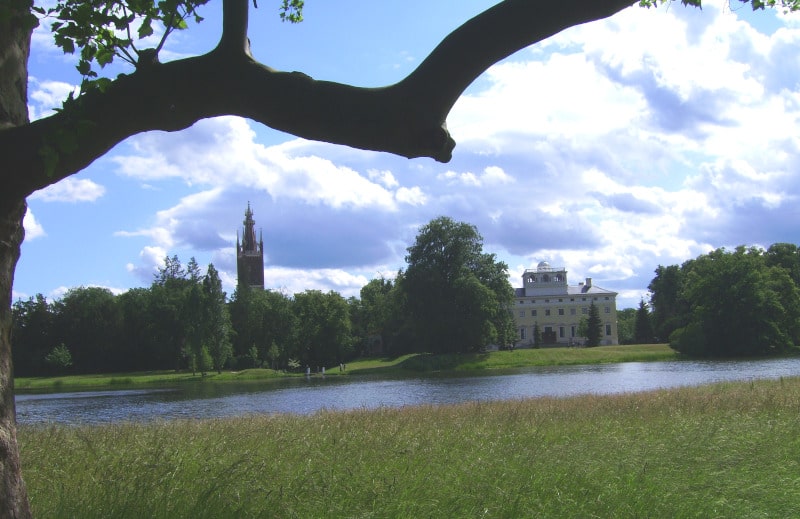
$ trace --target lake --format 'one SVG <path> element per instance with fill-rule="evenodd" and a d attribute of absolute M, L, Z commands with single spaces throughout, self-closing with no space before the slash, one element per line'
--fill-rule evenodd
<path fill-rule="evenodd" d="M 509 374 L 487 374 L 463 376 L 430 375 L 392 379 L 363 376 L 314 376 L 307 378 L 291 378 L 254 383 L 192 384 L 172 388 L 74 392 L 43 394 L 20 394 L 16 396 L 18 422 L 22 424 L 91 424 L 188 418 L 210 418 L 257 414 L 291 413 L 309 414 L 322 410 L 338 410 L 419 405 L 530 398 L 549 396 L 561 397 L 584 394 L 607 394 L 644 391 L 725 381 L 761 379 L 800 376 L 800 358 L 741 361 L 681 361 L 547 367 L 517 370 Z"/>

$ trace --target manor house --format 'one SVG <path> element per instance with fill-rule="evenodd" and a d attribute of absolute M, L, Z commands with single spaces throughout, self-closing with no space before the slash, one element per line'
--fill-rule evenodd
<path fill-rule="evenodd" d="M 602 324 L 601 345 L 613 345 L 618 344 L 616 309 L 616 293 L 593 285 L 592 278 L 588 278 L 576 285 L 568 285 L 567 272 L 564 267 L 554 268 L 544 261 L 539 263 L 536 269 L 526 269 L 522 277 L 524 287 L 515 289 L 515 297 L 513 312 L 519 333 L 518 347 L 531 347 L 534 343 L 534 326 L 538 324 L 542 339 L 542 345 L 584 345 L 587 338 L 579 335 L 581 319 L 588 319 L 590 305 L 593 303 L 597 306 Z"/>

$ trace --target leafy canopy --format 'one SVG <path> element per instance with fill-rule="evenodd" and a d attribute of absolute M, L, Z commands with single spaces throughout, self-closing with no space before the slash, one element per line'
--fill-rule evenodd
<path fill-rule="evenodd" d="M 188 29 L 190 20 L 199 23 L 204 19 L 197 12 L 198 7 L 207 4 L 209 0 L 164 0 L 156 2 L 149 0 L 107 0 L 103 1 L 63 0 L 50 7 L 34 6 L 33 11 L 40 19 L 53 19 L 50 26 L 55 44 L 67 54 L 79 53 L 77 69 L 84 79 L 82 86 L 83 91 L 95 87 L 105 89 L 111 81 L 106 78 L 99 78 L 97 67 L 103 68 L 119 58 L 138 69 L 155 61 L 168 36 L 176 30 Z M 292 23 L 302 22 L 303 0 L 282 0 L 279 10 L 281 20 Z M 157 37 L 155 47 L 143 48 L 154 43 Z"/>
<path fill-rule="evenodd" d="M 768 7 L 773 8 L 779 7 L 788 12 L 800 10 L 800 0 L 739 0 L 739 2 L 745 4 L 750 3 L 753 10 L 763 10 Z M 675 0 L 640 0 L 639 5 L 642 7 L 654 7 L 666 3 L 671 3 Z M 702 0 L 680 0 L 681 4 L 687 6 L 702 7 Z"/>

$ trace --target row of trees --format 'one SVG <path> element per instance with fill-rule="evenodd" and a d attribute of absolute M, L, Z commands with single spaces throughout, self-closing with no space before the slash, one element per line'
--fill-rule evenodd
<path fill-rule="evenodd" d="M 209 265 L 204 276 L 193 257 L 184 268 L 177 256 L 167 257 L 149 288 L 136 288 L 117 296 L 102 287 L 75 287 L 59 300 L 50 303 L 41 295 L 13 303 L 13 355 L 18 376 L 44 375 L 67 371 L 82 373 L 176 369 L 199 371 L 264 366 L 280 369 L 338 365 L 360 354 L 424 352 L 445 353 L 477 351 L 492 343 L 509 347 L 517 335 L 508 307 L 514 292 L 507 279 L 507 266 L 482 250 L 482 238 L 475 227 L 441 216 L 422 228 L 407 257 L 408 267 L 393 280 L 374 279 L 361 289 L 360 298 L 345 299 L 337 293 L 312 290 L 290 296 L 279 292 L 238 288 L 228 303 L 214 264 Z"/>
<path fill-rule="evenodd" d="M 69 368 L 78 373 L 187 368 L 193 371 L 221 370 L 231 355 L 231 326 L 225 298 L 218 272 L 211 263 L 203 276 L 194 258 L 184 268 L 178 257 L 166 258 L 150 288 L 134 288 L 118 296 L 103 288 L 85 287 L 71 289 L 59 300 L 50 303 L 40 294 L 26 301 L 20 300 L 13 304 L 13 354 L 17 375 L 48 375 Z"/>
<path fill-rule="evenodd" d="M 721 248 L 677 266 L 659 266 L 650 285 L 653 325 L 657 337 L 669 339 L 671 347 L 680 352 L 700 356 L 725 356 L 762 355 L 787 351 L 800 345 L 800 250 L 795 244 L 777 243 L 766 249 L 741 246 L 732 251 Z"/>

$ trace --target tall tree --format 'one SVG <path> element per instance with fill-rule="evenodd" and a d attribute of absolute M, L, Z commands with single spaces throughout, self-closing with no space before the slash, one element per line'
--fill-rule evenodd
<path fill-rule="evenodd" d="M 125 369 L 124 359 L 120 358 L 116 347 L 118 343 L 122 317 L 114 295 L 108 289 L 96 287 L 80 287 L 69 290 L 60 301 L 56 302 L 56 332 L 59 338 L 58 342 L 64 344 L 72 354 L 73 370 L 82 373 L 92 373 L 121 371 Z"/>
<path fill-rule="evenodd" d="M 688 312 L 688 305 L 682 296 L 681 290 L 683 271 L 678 265 L 664 266 L 659 265 L 655 270 L 656 276 L 647 287 L 651 294 L 650 301 L 653 311 L 652 316 L 654 333 L 659 340 L 666 341 L 674 330 L 684 325 L 686 316 Z"/>
<path fill-rule="evenodd" d="M 503 328 L 504 340 L 510 340 L 510 335 L 505 328 L 508 324 L 508 309 L 513 293 L 507 277 L 507 266 L 482 250 L 482 238 L 475 226 L 440 216 L 421 228 L 414 244 L 407 249 L 407 269 L 400 280 L 405 297 L 406 310 L 414 328 L 416 338 L 426 351 L 438 353 L 477 351 L 498 340 L 498 327 Z"/>
<path fill-rule="evenodd" d="M 602 333 L 602 323 L 598 307 L 593 301 L 590 305 L 587 321 L 587 327 L 586 334 L 588 347 L 594 347 L 599 346 Z"/>
<path fill-rule="evenodd" d="M 46 298 L 41 293 L 25 301 L 20 300 L 14 303 L 12 310 L 13 318 L 13 332 L 14 342 L 13 357 L 16 373 L 21 376 L 43 375 L 44 359 L 56 344 L 54 337 L 53 311 Z"/>
<path fill-rule="evenodd" d="M 20 470 L 16 437 L 11 350 L 11 286 L 23 236 L 22 223 L 27 195 L 80 171 L 125 138 L 146 130 L 178 131 L 201 119 L 224 114 L 239 115 L 298 136 L 411 157 L 425 156 L 448 162 L 455 144 L 444 124 L 447 114 L 466 87 L 492 64 L 515 52 L 571 26 L 607 17 L 632 4 L 631 0 L 565 0 L 557 1 L 505 0 L 468 21 L 443 40 L 412 74 L 403 80 L 386 88 L 361 88 L 313 79 L 302 73 L 276 71 L 257 62 L 250 53 L 248 38 L 249 0 L 224 0 L 222 32 L 218 47 L 204 55 L 163 63 L 159 59 L 163 38 L 155 48 L 139 49 L 130 34 L 143 38 L 151 36 L 153 24 L 162 24 L 164 36 L 187 26 L 187 20 L 200 20 L 195 9 L 206 0 L 158 2 L 63 0 L 50 9 L 34 5 L 33 0 L 5 0 L 0 3 L 0 158 L 4 166 L 0 171 L 0 353 L 0 500 L 3 516 L 26 517 L 30 514 Z M 79 97 L 69 99 L 60 112 L 31 124 L 27 110 L 27 68 L 32 30 L 38 23 L 37 14 L 54 20 L 55 42 L 67 52 L 79 51 L 78 68 L 87 79 Z M 98 77 L 94 67 L 109 64 L 116 57 L 130 62 L 135 69 L 114 79 Z M 301 20 L 301 0 L 282 1 L 282 17 L 291 21 Z M 800 9 L 800 0 L 751 0 L 753 8 L 777 5 Z M 682 0 L 683 4 L 700 5 L 700 0 Z M 642 0 L 639 5 L 653 5 L 657 0 Z"/>
<path fill-rule="evenodd" d="M 647 306 L 643 299 L 642 299 L 636 313 L 634 335 L 634 342 L 638 344 L 648 344 L 653 342 L 653 333 L 651 321 L 651 316 Z"/>
<path fill-rule="evenodd" d="M 678 329 L 670 339 L 671 347 L 683 353 L 715 357 L 726 356 L 760 355 L 787 350 L 797 344 L 800 315 L 800 292 L 784 268 L 767 266 L 762 249 L 739 247 L 733 251 L 718 249 L 685 264 L 686 276 L 682 291 L 691 308 L 687 325 Z"/>
<path fill-rule="evenodd" d="M 231 330 L 231 325 L 226 302 L 226 295 L 222 288 L 222 284 L 217 271 L 213 264 L 209 264 L 206 274 L 203 280 L 204 312 L 204 323 L 205 329 L 204 340 L 213 363 L 213 367 L 219 374 L 231 355 L 232 349 L 230 338 Z"/>
<path fill-rule="evenodd" d="M 632 308 L 628 308 L 617 311 L 617 327 L 619 343 L 622 344 L 633 344 L 635 335 L 635 326 L 637 310 Z"/>

